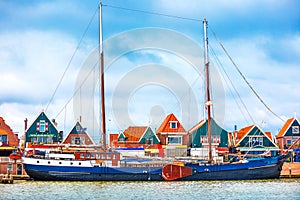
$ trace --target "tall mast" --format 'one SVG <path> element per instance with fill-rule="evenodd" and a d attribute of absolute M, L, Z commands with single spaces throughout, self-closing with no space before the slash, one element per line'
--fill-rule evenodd
<path fill-rule="evenodd" d="M 210 92 L 209 75 L 209 63 L 208 50 L 208 46 L 207 27 L 207 22 L 205 17 L 203 22 L 204 34 L 204 60 L 206 75 L 206 99 L 207 117 L 207 134 L 209 147 L 208 162 L 211 163 L 212 161 L 212 153 L 211 136 L 211 106 L 212 104 L 210 96 Z"/>
<path fill-rule="evenodd" d="M 101 98 L 99 108 L 100 106 L 101 111 L 99 114 L 100 117 L 99 122 L 101 122 L 102 128 L 102 144 L 105 151 L 106 151 L 106 131 L 105 112 L 105 103 L 104 84 L 104 65 L 103 48 L 103 44 L 102 25 L 102 0 L 99 5 L 99 56 L 100 54 L 99 61 L 99 75 L 100 81 L 99 86 L 100 94 L 99 94 Z"/>

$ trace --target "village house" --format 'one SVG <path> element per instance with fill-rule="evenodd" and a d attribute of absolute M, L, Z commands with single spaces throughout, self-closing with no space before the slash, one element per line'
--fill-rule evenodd
<path fill-rule="evenodd" d="M 85 145 L 95 145 L 95 143 L 94 142 L 86 132 L 86 128 L 83 128 L 80 122 L 76 122 L 76 123 L 64 140 L 62 143 L 65 144 L 84 146 Z"/>
<path fill-rule="evenodd" d="M 293 153 L 294 161 L 295 161 L 299 162 L 300 152 L 300 124 L 297 118 L 296 117 L 292 117 L 294 118 L 291 118 L 286 121 L 281 129 L 276 136 L 276 139 L 278 143 L 279 147 L 282 153 L 285 150 L 289 149 L 293 149 Z"/>
<path fill-rule="evenodd" d="M 209 146 L 207 134 L 207 120 L 202 120 L 198 123 L 188 131 L 190 151 L 190 155 L 199 157 L 199 158 L 207 160 L 208 158 L 208 150 Z M 211 137 L 212 145 L 211 143 L 212 151 L 212 155 L 214 158 L 221 159 L 221 158 L 222 157 L 217 154 L 222 153 L 228 152 L 228 132 L 222 128 L 216 123 L 214 119 L 211 119 Z"/>
<path fill-rule="evenodd" d="M 0 174 L 7 174 L 8 172 L 14 175 L 24 175 L 26 174 L 23 168 L 19 151 L 18 152 L 19 143 L 20 139 L 19 141 L 18 135 L 13 132 L 9 125 L 6 124 L 4 119 L 0 116 Z"/>
<path fill-rule="evenodd" d="M 161 148 L 159 139 L 149 126 L 130 126 L 123 132 L 119 133 L 118 138 L 118 143 L 113 145 L 117 145 L 117 149 L 121 154 L 122 155 L 137 155 L 141 156 L 146 155 L 158 156 L 161 154 L 160 150 Z"/>
<path fill-rule="evenodd" d="M 251 125 L 243 128 L 238 131 L 233 132 L 228 134 L 229 138 L 229 147 L 239 150 L 242 154 L 263 154 L 270 151 L 271 155 L 275 156 L 278 152 L 279 149 L 274 140 L 271 132 L 264 132 L 259 126 L 255 125 Z"/>
<path fill-rule="evenodd" d="M 164 152 L 165 156 L 169 157 L 180 156 L 187 156 L 188 140 L 187 132 L 186 131 L 180 122 L 172 112 L 171 114 L 167 115 L 156 132 L 156 134 L 158 137 L 164 150 Z"/>
<path fill-rule="evenodd" d="M 30 147 L 33 145 L 53 144 L 57 144 L 61 142 L 62 142 L 63 137 L 63 133 L 62 131 L 58 131 L 56 122 L 53 119 L 51 122 L 43 110 L 28 128 L 25 132 L 25 141 L 26 147 Z M 25 124 L 26 129 L 27 128 L 27 124 Z"/>

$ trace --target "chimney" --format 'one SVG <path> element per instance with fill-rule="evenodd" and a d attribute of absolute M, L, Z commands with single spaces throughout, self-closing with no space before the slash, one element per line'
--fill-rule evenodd
<path fill-rule="evenodd" d="M 57 123 L 55 119 L 52 119 L 53 124 L 57 127 L 58 124 Z"/>
<path fill-rule="evenodd" d="M 28 120 L 26 117 L 24 121 L 25 127 L 24 126 L 26 132 L 27 128 Z"/>

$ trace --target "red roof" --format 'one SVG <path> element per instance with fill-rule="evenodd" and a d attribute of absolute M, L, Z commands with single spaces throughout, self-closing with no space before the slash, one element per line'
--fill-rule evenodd
<path fill-rule="evenodd" d="M 296 118 L 291 118 L 287 120 L 282 128 L 276 136 L 277 137 L 281 137 L 285 135 L 287 130 L 288 130 L 291 125 L 295 119 Z"/>
<path fill-rule="evenodd" d="M 124 135 L 127 139 L 127 141 L 138 142 L 142 136 L 145 132 L 148 127 L 146 126 L 131 126 L 127 128 L 123 133 Z"/>
<path fill-rule="evenodd" d="M 178 120 L 172 112 L 171 114 L 167 115 L 160 127 L 158 128 L 157 133 L 166 132 L 186 132 L 186 131 Z M 170 123 L 171 122 L 177 122 L 177 127 L 175 128 L 171 128 Z"/>
<path fill-rule="evenodd" d="M 7 136 L 7 140 L 5 144 L 4 143 L 3 141 L 2 144 L 4 146 L 17 146 L 19 145 L 19 141 L 18 136 L 14 134 L 14 133 L 10 127 L 10 126 L 6 124 L 4 119 L 1 116 L 0 119 L 0 133 L 1 135 L 5 135 Z"/>

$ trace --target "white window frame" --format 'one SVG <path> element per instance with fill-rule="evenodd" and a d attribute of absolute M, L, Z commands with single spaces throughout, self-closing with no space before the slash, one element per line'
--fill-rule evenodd
<path fill-rule="evenodd" d="M 168 136 L 167 141 L 168 146 L 169 144 L 172 145 L 182 145 L 182 136 Z M 170 139 L 172 138 L 179 138 L 180 142 L 178 143 L 170 143 Z"/>
<path fill-rule="evenodd" d="M 39 125 L 39 132 L 45 132 L 46 130 L 46 124 L 45 120 L 40 120 Z"/>
<path fill-rule="evenodd" d="M 299 134 L 299 126 L 292 126 L 292 134 Z"/>
<path fill-rule="evenodd" d="M 170 129 L 177 129 L 178 125 L 178 121 L 170 121 L 169 124 L 170 122 L 169 126 L 170 124 Z M 175 127 L 174 127 L 171 125 L 175 124 Z"/>

